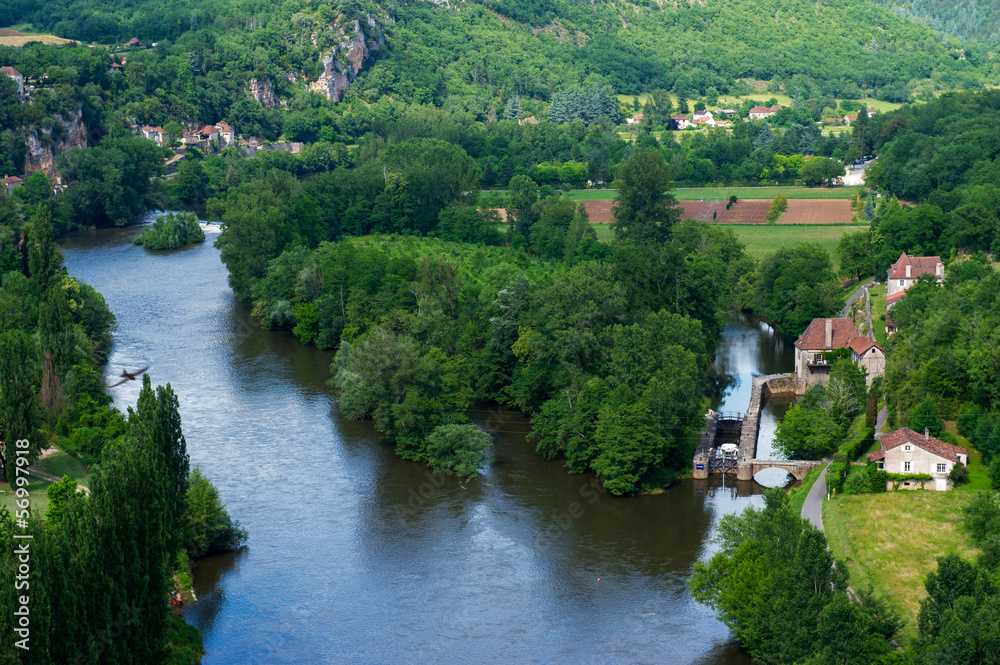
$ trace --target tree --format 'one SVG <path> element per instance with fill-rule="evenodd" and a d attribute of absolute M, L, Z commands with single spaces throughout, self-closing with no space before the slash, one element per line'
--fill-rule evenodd
<path fill-rule="evenodd" d="M 933 437 L 940 437 L 944 432 L 945 425 L 943 420 L 940 416 L 936 402 L 931 396 L 927 396 L 912 410 L 907 420 L 907 426 L 911 429 L 921 434 L 928 430 Z"/>
<path fill-rule="evenodd" d="M 779 425 L 775 436 L 774 447 L 787 457 L 793 459 L 817 459 L 834 450 L 844 431 L 824 408 L 807 409 L 798 403 L 788 411 Z"/>
<path fill-rule="evenodd" d="M 676 199 L 670 189 L 670 170 L 656 150 L 638 149 L 618 167 L 615 180 L 618 190 L 618 197 L 613 209 L 615 217 L 613 228 L 618 241 L 662 242 L 670 236 L 673 225 L 680 221 L 680 212 Z"/>
<path fill-rule="evenodd" d="M 784 195 L 778 194 L 773 200 L 767 214 L 766 218 L 768 222 L 775 222 L 785 210 L 788 204 L 787 199 Z"/>
<path fill-rule="evenodd" d="M 843 176 L 845 171 L 843 166 L 839 161 L 824 157 L 813 157 L 807 160 L 800 172 L 800 176 L 808 186 L 821 185 L 825 183 L 832 184 L 833 179 L 838 178 Z"/>
<path fill-rule="evenodd" d="M 35 346 L 25 332 L 14 330 L 0 333 L 0 440 L 5 448 L 0 462 L 3 466 L 3 475 L 13 488 L 16 481 L 15 468 L 18 450 L 26 451 L 29 464 L 34 462 L 41 450 L 41 442 L 37 435 L 38 422 L 36 397 L 37 391 L 38 366 L 35 357 Z M 27 441 L 27 447 L 18 447 L 16 441 Z"/>
<path fill-rule="evenodd" d="M 192 556 L 198 557 L 213 553 L 237 549 L 247 538 L 246 532 L 228 514 L 217 490 L 197 466 L 196 467 L 190 470 L 189 483 L 185 498 L 185 547 Z"/>
<path fill-rule="evenodd" d="M 436 427 L 427 438 L 427 453 L 428 463 L 436 473 L 454 474 L 465 479 L 479 476 L 479 471 L 488 461 L 487 451 L 492 442 L 489 436 L 474 424 L 450 424 Z"/>
<path fill-rule="evenodd" d="M 522 117 L 523 113 L 520 97 L 518 94 L 513 94 L 508 100 L 505 109 L 505 117 L 508 119 L 518 119 Z"/>
<path fill-rule="evenodd" d="M 665 442 L 654 423 L 652 413 L 643 400 L 625 399 L 627 392 L 618 394 L 615 406 L 607 405 L 601 412 L 595 435 L 596 447 L 600 452 L 592 464 L 594 471 L 601 475 L 606 489 L 614 495 L 630 494 L 638 491 L 640 481 L 662 458 Z"/>
<path fill-rule="evenodd" d="M 863 277 L 874 275 L 877 268 L 878 250 L 876 242 L 879 234 L 869 229 L 842 235 L 836 250 L 840 265 L 841 274 L 848 277 L 853 277 L 859 280 Z"/>
<path fill-rule="evenodd" d="M 535 208 L 538 198 L 538 186 L 532 179 L 524 175 L 517 175 L 511 179 L 508 189 L 508 205 L 507 212 L 511 233 L 524 236 L 528 236 L 531 226 L 538 220 L 538 214 Z"/>
<path fill-rule="evenodd" d="M 52 525 L 58 524 L 62 518 L 65 509 L 68 502 L 72 501 L 77 496 L 77 483 L 68 476 L 64 474 L 61 481 L 54 483 L 47 488 L 46 493 L 49 503 L 45 516 L 48 523 Z"/>

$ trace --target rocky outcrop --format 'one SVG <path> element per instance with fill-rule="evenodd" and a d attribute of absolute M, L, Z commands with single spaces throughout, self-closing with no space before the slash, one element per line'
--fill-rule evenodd
<path fill-rule="evenodd" d="M 55 124 L 52 128 L 42 129 L 33 128 L 27 132 L 26 137 L 27 148 L 24 171 L 26 174 L 41 171 L 50 177 L 56 172 L 55 157 L 59 154 L 76 147 L 88 147 L 87 132 L 82 120 L 82 109 L 65 117 L 61 115 L 54 115 Z"/>
<path fill-rule="evenodd" d="M 273 88 L 271 81 L 265 78 L 264 80 L 252 79 L 248 82 L 247 93 L 266 108 L 273 108 L 279 103 L 279 99 Z"/>
<path fill-rule="evenodd" d="M 325 70 L 318 80 L 309 85 L 310 90 L 318 92 L 334 102 L 339 102 L 349 86 L 361 71 L 365 62 L 385 44 L 384 34 L 374 18 L 368 17 L 369 36 L 367 39 L 359 21 L 354 21 L 352 30 L 339 29 L 340 43 L 333 51 L 321 59 Z"/>

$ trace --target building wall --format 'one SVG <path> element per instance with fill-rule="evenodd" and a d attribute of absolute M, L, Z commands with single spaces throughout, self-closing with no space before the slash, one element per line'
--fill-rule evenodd
<path fill-rule="evenodd" d="M 922 484 L 916 481 L 910 481 L 910 487 L 900 484 L 900 489 L 935 489 L 937 478 L 947 478 L 954 465 L 952 461 L 925 450 L 917 445 L 913 444 L 911 452 L 905 452 L 906 443 L 886 451 L 883 469 L 889 473 L 902 474 L 910 473 L 917 474 L 930 474 L 933 479 Z M 942 462 L 945 466 L 945 472 L 938 473 L 935 466 Z M 904 469 L 904 464 L 907 460 L 911 463 L 909 471 Z M 947 480 L 947 489 L 952 489 L 952 482 Z M 892 489 L 892 481 L 887 485 L 887 489 Z"/>
<path fill-rule="evenodd" d="M 885 357 L 883 352 L 875 347 L 873 347 L 860 356 L 852 352 L 852 357 L 857 365 L 863 370 L 867 371 L 866 383 L 870 387 L 875 377 L 880 376 L 884 373 L 885 363 Z"/>

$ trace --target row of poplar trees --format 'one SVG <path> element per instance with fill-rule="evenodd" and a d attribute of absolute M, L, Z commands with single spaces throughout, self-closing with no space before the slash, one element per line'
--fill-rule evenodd
<path fill-rule="evenodd" d="M 170 577 L 184 544 L 185 496 L 188 486 L 189 462 L 176 396 L 169 385 L 154 389 L 147 374 L 135 409 L 129 408 L 126 435 L 104 445 L 100 464 L 91 468 L 89 494 L 70 492 L 53 500 L 46 517 L 0 508 L 0 617 L 0 665 L 19 663 L 120 663 L 153 664 L 165 661 Z M 0 332 L 0 442 L 4 474 L 15 489 L 16 440 L 29 440 L 28 461 L 34 461 L 39 453 L 42 423 L 58 406 L 62 357 L 72 343 L 66 316 L 69 306 L 61 286 L 59 262 L 46 212 L 42 209 L 26 227 L 21 245 L 26 283 L 16 274 L 7 273 L 10 289 L 17 284 L 32 291 L 40 307 L 37 326 Z M 15 631 L 21 622 L 14 612 L 26 604 L 28 608 L 28 650 L 14 646 L 25 637 Z M 18 575 L 25 576 L 24 555 L 14 554 L 27 543 L 28 587 L 17 588 Z"/>

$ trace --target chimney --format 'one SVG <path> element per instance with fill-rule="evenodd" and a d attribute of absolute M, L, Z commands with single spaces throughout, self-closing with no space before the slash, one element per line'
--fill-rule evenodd
<path fill-rule="evenodd" d="M 927 427 L 925 427 L 925 441 L 928 440 L 929 440 L 929 428 Z"/>
<path fill-rule="evenodd" d="M 911 264 L 907 264 L 905 268 L 905 274 L 907 278 L 911 277 L 911 268 L 912 268 Z"/>
<path fill-rule="evenodd" d="M 833 324 L 833 320 L 829 318 L 825 320 L 825 344 L 824 348 L 828 349 L 832 348 Z"/>

